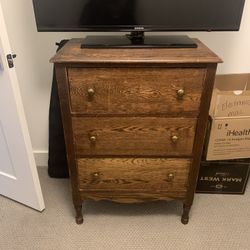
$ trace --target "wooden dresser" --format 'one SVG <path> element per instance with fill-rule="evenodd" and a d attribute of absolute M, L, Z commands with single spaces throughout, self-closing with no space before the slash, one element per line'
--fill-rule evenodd
<path fill-rule="evenodd" d="M 210 101 L 217 65 L 221 60 L 197 39 L 198 48 L 186 49 L 80 49 L 81 39 L 72 39 L 50 60 L 55 64 L 67 152 L 67 156 L 72 185 L 73 201 L 76 211 L 76 223 L 83 223 L 82 210 L 82 203 L 85 199 L 108 200 L 125 203 L 131 203 L 161 200 L 180 200 L 183 204 L 182 224 L 188 223 L 189 213 L 193 200 L 202 151 Z"/>

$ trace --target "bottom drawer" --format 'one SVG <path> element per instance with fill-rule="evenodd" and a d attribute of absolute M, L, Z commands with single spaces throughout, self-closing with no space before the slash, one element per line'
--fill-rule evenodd
<path fill-rule="evenodd" d="M 151 193 L 158 194 L 163 192 L 170 197 L 184 197 L 187 190 L 188 177 L 191 161 L 190 159 L 182 159 L 150 158 L 83 158 L 77 160 L 79 184 L 79 190 L 85 193 L 92 190 L 103 192 L 107 191 L 110 196 L 110 192 L 114 194 L 118 192 L 140 193 Z"/>

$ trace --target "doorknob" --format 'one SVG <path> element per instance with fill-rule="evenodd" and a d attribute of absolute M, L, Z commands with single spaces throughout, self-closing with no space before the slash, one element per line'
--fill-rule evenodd
<path fill-rule="evenodd" d="M 14 67 L 14 63 L 13 59 L 17 57 L 17 55 L 15 54 L 8 54 L 7 56 L 7 60 L 9 68 L 13 68 Z"/>
<path fill-rule="evenodd" d="M 13 58 L 11 54 L 8 54 L 7 56 L 7 60 L 9 68 L 13 68 L 14 66 Z"/>

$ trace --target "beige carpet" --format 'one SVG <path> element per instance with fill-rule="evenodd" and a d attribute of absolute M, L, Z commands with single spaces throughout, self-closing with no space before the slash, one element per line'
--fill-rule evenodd
<path fill-rule="evenodd" d="M 47 210 L 40 213 L 0 196 L 0 250 L 29 249 L 84 249 L 89 250 L 94 249 L 103 250 L 122 249 L 126 250 L 133 249 L 153 250 L 178 249 L 193 250 L 220 249 L 245 250 L 250 249 L 250 186 L 244 196 L 197 194 L 191 211 L 189 224 L 184 226 L 180 223 L 181 205 L 177 202 L 163 202 L 135 205 L 127 205 L 108 202 L 97 202 L 87 201 L 84 206 L 85 221 L 83 225 L 76 225 L 73 217 L 74 213 L 72 206 L 68 180 L 49 179 L 46 168 L 39 168 L 39 173 Z"/>

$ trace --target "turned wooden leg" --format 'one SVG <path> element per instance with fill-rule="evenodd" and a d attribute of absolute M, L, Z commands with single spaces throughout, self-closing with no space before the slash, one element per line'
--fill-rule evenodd
<path fill-rule="evenodd" d="M 189 205 L 184 204 L 183 207 L 183 212 L 182 216 L 181 221 L 183 224 L 188 224 L 189 218 L 189 214 L 191 206 Z"/>
<path fill-rule="evenodd" d="M 82 206 L 82 204 L 79 205 L 78 203 L 76 206 L 75 204 L 76 215 L 75 219 L 77 224 L 82 224 L 83 222 Z"/>

